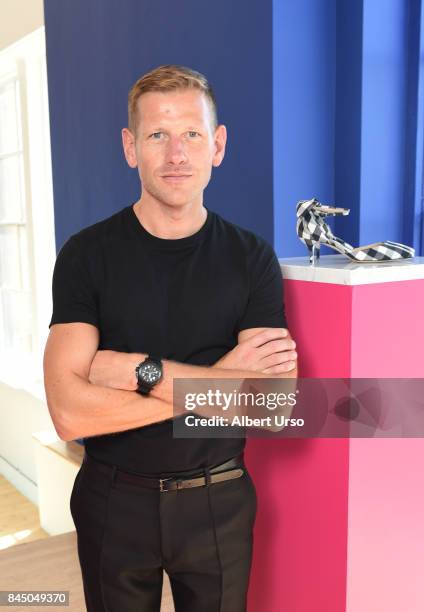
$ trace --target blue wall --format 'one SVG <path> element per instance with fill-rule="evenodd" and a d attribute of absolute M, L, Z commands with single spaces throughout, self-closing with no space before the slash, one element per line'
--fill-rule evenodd
<path fill-rule="evenodd" d="M 228 125 L 229 141 L 224 164 L 216 170 L 205 196 L 205 204 L 230 220 L 259 233 L 273 243 L 272 126 L 272 1 L 215 0 L 211 2 L 188 0 L 181 2 L 157 2 L 138 0 L 75 0 L 69 1 L 45 0 L 45 11 L 57 249 L 69 235 L 82 227 L 108 216 L 139 197 L 138 174 L 126 167 L 120 140 L 120 129 L 127 124 L 126 106 L 128 89 L 142 73 L 160 64 L 173 63 L 187 65 L 205 73 L 214 88 L 218 100 L 220 121 Z"/>
<path fill-rule="evenodd" d="M 424 56 L 424 10 L 422 0 L 300 0 L 296 2 L 274 0 L 274 42 L 273 51 L 274 95 L 274 244 L 279 256 L 306 255 L 306 250 L 293 233 L 295 201 L 315 196 L 323 202 L 350 208 L 350 216 L 330 220 L 334 233 L 356 246 L 387 239 L 413 245 L 418 255 L 423 253 Z M 323 253 L 335 252 L 324 248 Z"/>
<path fill-rule="evenodd" d="M 178 3 L 137 0 L 75 0 L 69 1 L 45 0 L 45 7 L 57 247 L 74 231 L 109 215 L 138 198 L 138 175 L 126 166 L 120 143 L 120 128 L 126 124 L 126 100 L 129 87 L 146 70 L 163 63 L 183 63 L 206 73 L 217 93 L 221 120 L 229 129 L 228 153 L 206 192 L 206 204 L 229 219 L 260 234 L 273 243 L 280 258 L 307 254 L 295 233 L 295 205 L 298 200 L 315 196 L 323 202 L 351 208 L 350 216 L 331 220 L 335 233 L 356 246 L 390 238 L 415 246 L 418 254 L 423 254 L 424 56 L 424 0 L 262 0 L 217 0 L 213 3 L 191 0 Z"/>
<path fill-rule="evenodd" d="M 335 115 L 334 202 L 339 206 L 350 209 L 350 214 L 346 217 L 339 217 L 333 220 L 334 233 L 355 246 L 359 246 L 360 196 L 361 170 L 360 172 L 361 149 L 362 89 L 363 40 L 362 36 L 363 14 L 362 1 L 338 0 L 336 11 L 336 54 L 335 58 L 336 76 L 336 110 Z"/>
<path fill-rule="evenodd" d="M 393 0 L 389 2 L 380 3 L 364 1 L 363 38 L 362 113 L 361 156 L 361 193 L 360 240 L 366 244 L 385 238 L 402 242 L 406 237 L 403 221 L 405 213 L 404 197 L 406 138 L 408 58 L 408 4 L 403 0 Z"/>
<path fill-rule="evenodd" d="M 273 41 L 274 158 L 274 248 L 280 256 L 305 255 L 305 246 L 298 240 L 295 230 L 296 221 L 295 206 L 298 200 L 317 196 L 324 202 L 334 202 L 335 90 L 335 0 L 299 0 L 295 2 L 274 0 Z"/>

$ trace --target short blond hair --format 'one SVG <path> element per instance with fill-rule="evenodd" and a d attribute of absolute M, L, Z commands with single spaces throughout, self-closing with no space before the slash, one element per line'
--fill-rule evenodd
<path fill-rule="evenodd" d="M 194 70 L 184 66 L 167 64 L 160 66 L 145 74 L 136 81 L 129 91 L 128 100 L 128 127 L 135 135 L 137 127 L 137 121 L 138 115 L 137 104 L 140 96 L 148 92 L 167 92 L 188 89 L 196 89 L 204 93 L 209 101 L 211 106 L 214 128 L 218 126 L 217 105 L 215 95 L 209 83 L 204 75 Z"/>

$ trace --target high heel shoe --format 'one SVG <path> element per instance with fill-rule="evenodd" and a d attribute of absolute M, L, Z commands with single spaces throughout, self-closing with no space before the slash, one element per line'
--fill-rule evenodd
<path fill-rule="evenodd" d="M 390 241 L 380 242 L 355 248 L 350 244 L 335 236 L 324 220 L 326 216 L 349 215 L 350 209 L 341 208 L 322 205 L 315 197 L 313 199 L 299 201 L 296 208 L 297 218 L 296 228 L 298 237 L 306 244 L 310 253 L 310 262 L 314 263 L 318 260 L 320 252 L 320 245 L 324 244 L 344 255 L 357 263 L 376 263 L 404 259 L 413 257 L 415 253 L 414 248 L 398 243 Z"/>

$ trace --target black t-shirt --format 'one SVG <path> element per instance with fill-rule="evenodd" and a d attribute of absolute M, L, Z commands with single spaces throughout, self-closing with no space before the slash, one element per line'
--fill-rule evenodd
<path fill-rule="evenodd" d="M 153 236 L 142 226 L 131 204 L 109 218 L 83 229 L 70 237 L 58 254 L 53 275 L 53 312 L 49 327 L 55 323 L 84 322 L 97 326 L 100 333 L 99 349 L 147 353 L 167 359 L 197 365 L 212 365 L 237 344 L 237 335 L 240 330 L 256 327 L 286 327 L 283 303 L 283 284 L 278 260 L 270 245 L 258 235 L 234 225 L 208 209 L 206 222 L 195 234 L 179 239 L 164 239 Z M 222 463 L 243 450 L 245 438 L 173 438 L 173 419 L 117 433 L 84 438 L 87 453 L 101 461 L 117 465 L 124 470 L 145 474 L 164 474 Z"/>

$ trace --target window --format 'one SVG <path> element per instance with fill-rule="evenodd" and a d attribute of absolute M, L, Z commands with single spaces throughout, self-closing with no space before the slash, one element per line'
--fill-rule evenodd
<path fill-rule="evenodd" d="M 51 278 L 55 257 L 53 203 L 51 177 L 51 163 L 44 28 L 41 28 L 0 52 L 0 378 L 6 382 L 22 385 L 23 380 L 42 383 L 42 354 L 48 330 L 48 323 L 51 312 Z M 33 375 L 22 375 L 23 369 Z"/>
<path fill-rule="evenodd" d="M 0 83 L 0 297 L 0 349 L 10 349 L 32 351 L 32 333 L 30 301 L 31 297 L 28 245 L 28 230 L 26 216 L 21 123 L 19 81 L 15 75 Z"/>

